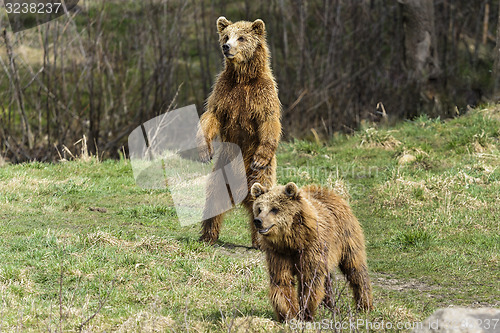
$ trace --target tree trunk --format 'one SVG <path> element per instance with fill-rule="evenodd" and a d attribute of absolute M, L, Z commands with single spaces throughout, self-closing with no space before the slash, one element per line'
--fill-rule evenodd
<path fill-rule="evenodd" d="M 434 18 L 434 5 L 432 0 L 398 0 L 401 6 L 403 16 L 405 59 L 405 65 L 408 77 L 409 83 L 408 87 L 416 92 L 414 96 L 414 101 L 409 108 L 404 113 L 406 117 L 412 117 L 422 113 L 428 114 L 432 116 L 442 115 L 442 103 L 439 95 L 437 81 L 441 71 L 439 66 Z"/>
<path fill-rule="evenodd" d="M 498 16 L 499 16 L 497 24 L 496 45 L 495 51 L 494 53 L 495 59 L 494 63 L 493 72 L 494 78 L 493 76 L 494 82 L 493 95 L 492 97 L 493 101 L 497 102 L 500 101 L 500 5 L 499 7 L 499 11 Z"/>
<path fill-rule="evenodd" d="M 438 60 L 434 19 L 434 9 L 432 0 L 398 0 L 402 7 L 404 24 L 405 42 L 405 62 L 410 78 L 424 84 L 433 79 L 436 79 L 440 71 Z"/>

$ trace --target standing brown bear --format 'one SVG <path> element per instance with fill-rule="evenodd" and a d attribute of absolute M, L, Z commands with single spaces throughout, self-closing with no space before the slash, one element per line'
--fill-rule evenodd
<path fill-rule="evenodd" d="M 276 161 L 275 154 L 281 134 L 281 106 L 278 96 L 278 89 L 270 67 L 270 57 L 266 40 L 265 23 L 259 19 L 252 22 L 241 21 L 233 23 L 224 17 L 218 17 L 217 24 L 220 44 L 225 58 L 225 68 L 217 77 L 213 90 L 207 100 L 206 111 L 201 117 L 198 135 L 198 143 L 201 147 L 201 158 L 205 161 L 211 160 L 214 152 L 212 141 L 218 136 L 222 142 L 234 143 L 241 148 L 248 185 L 246 198 L 242 202 L 251 216 L 250 223 L 252 235 L 252 245 L 258 248 L 258 236 L 254 225 L 252 213 L 253 200 L 249 192 L 251 186 L 256 182 L 272 187 L 276 181 Z M 202 235 L 200 240 L 213 244 L 218 240 L 223 214 L 202 221 Z M 207 203 L 212 201 L 210 197 L 218 194 L 207 188 Z M 215 170 L 225 166 L 215 164 Z M 209 204 L 205 204 L 205 210 L 210 209 Z"/>
<path fill-rule="evenodd" d="M 311 321 L 319 304 L 324 301 L 328 306 L 333 307 L 329 274 L 338 266 L 350 283 L 358 309 L 369 310 L 373 308 L 371 286 L 368 274 L 363 233 L 359 223 L 346 202 L 333 191 L 312 185 L 300 189 L 293 183 L 289 183 L 285 186 L 277 186 L 269 190 L 256 182 L 251 189 L 251 194 L 256 199 L 254 203 L 254 224 L 262 236 L 261 247 L 266 254 L 270 280 L 270 299 L 277 317 L 280 321 L 298 318 Z M 297 277 L 298 293 L 296 286 Z"/>

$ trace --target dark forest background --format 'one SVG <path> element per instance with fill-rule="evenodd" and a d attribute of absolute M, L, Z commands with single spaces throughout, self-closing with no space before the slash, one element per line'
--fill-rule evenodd
<path fill-rule="evenodd" d="M 215 23 L 221 14 L 232 21 L 261 19 L 265 20 L 272 57 L 272 67 L 278 82 L 283 111 L 284 138 L 316 136 L 326 139 L 337 131 L 352 132 L 366 122 L 393 121 L 412 118 L 424 113 L 432 117 L 453 117 L 466 112 L 467 107 L 497 99 L 497 87 L 499 1 L 487 0 L 386 0 L 362 0 L 354 1 L 332 0 L 244 0 L 228 2 L 220 0 L 180 1 L 176 0 L 114 1 L 81 0 L 77 6 L 63 17 L 29 30 L 13 34 L 4 10 L 0 9 L 0 155 L 12 162 L 59 159 L 85 137 L 90 152 L 106 157 L 116 157 L 120 151 L 126 152 L 127 135 L 142 123 L 170 109 L 195 103 L 200 114 L 215 77 L 223 65 Z"/>

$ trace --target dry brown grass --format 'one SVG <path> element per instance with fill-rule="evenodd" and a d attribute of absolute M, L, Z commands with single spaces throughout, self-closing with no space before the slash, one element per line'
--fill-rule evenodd
<path fill-rule="evenodd" d="M 11 178 L 5 181 L 0 182 L 0 192 L 5 193 L 17 193 L 26 191 L 30 191 L 34 192 L 46 187 L 51 184 L 52 184 L 49 180 L 45 179 L 36 178 L 32 178 L 26 174 L 22 175 Z"/>
<path fill-rule="evenodd" d="M 371 127 L 361 132 L 360 136 L 361 138 L 360 147 L 377 148 L 382 148 L 388 150 L 393 150 L 401 145 L 402 143 L 389 133 L 393 132 L 389 131 L 379 132 L 375 127 Z"/>
<path fill-rule="evenodd" d="M 74 154 L 67 146 L 63 145 L 62 148 L 62 153 L 58 150 L 57 150 L 59 157 L 59 162 L 65 162 L 69 160 L 77 160 L 85 162 L 89 162 L 93 160 L 100 161 L 99 154 L 99 150 L 94 154 L 90 153 L 88 149 L 88 144 L 87 139 L 85 135 L 81 139 L 75 142 L 73 146 L 77 146 L 80 145 L 80 149 Z M 57 149 L 57 146 L 54 147 Z"/>
<path fill-rule="evenodd" d="M 117 333 L 136 332 L 165 332 L 168 328 L 173 329 L 175 326 L 175 321 L 169 316 L 163 316 L 145 311 L 141 311 L 133 315 L 128 318 L 120 325 L 116 331 Z"/>
<path fill-rule="evenodd" d="M 129 241 L 118 238 L 104 231 L 99 230 L 95 232 L 86 235 L 86 239 L 93 245 L 109 245 L 132 249 L 141 248 L 145 249 L 149 251 L 167 251 L 171 253 L 177 253 L 181 251 L 180 246 L 177 241 L 173 240 L 163 239 L 159 237 L 155 236 L 147 236 L 140 239 L 136 241 Z"/>
<path fill-rule="evenodd" d="M 394 208 L 404 205 L 416 208 L 418 207 L 422 208 L 434 202 L 440 202 L 438 209 L 447 215 L 451 214 L 450 207 L 469 209 L 487 208 L 488 204 L 479 198 L 469 194 L 464 189 L 473 184 L 485 184 L 483 179 L 471 176 L 464 171 L 460 171 L 452 175 L 436 175 L 420 180 L 413 180 L 408 177 L 402 176 L 397 176 L 383 184 L 378 189 L 381 193 L 385 193 L 384 206 Z"/>
<path fill-rule="evenodd" d="M 349 191 L 348 185 L 343 178 L 336 178 L 329 176 L 327 179 L 327 185 L 331 188 L 339 195 L 349 202 L 351 198 Z"/>
<path fill-rule="evenodd" d="M 236 333 L 257 332 L 268 332 L 277 330 L 282 331 L 282 326 L 276 322 L 272 320 L 265 318 L 253 316 L 244 316 L 246 317 L 225 318 L 222 325 L 222 329 L 228 332 Z"/>

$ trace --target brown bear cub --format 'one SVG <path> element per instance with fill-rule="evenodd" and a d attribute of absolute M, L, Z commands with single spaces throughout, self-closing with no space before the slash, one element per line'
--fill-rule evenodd
<path fill-rule="evenodd" d="M 311 321 L 319 304 L 323 301 L 330 307 L 334 305 L 331 297 L 330 274 L 338 266 L 349 282 L 354 294 L 357 308 L 361 310 L 369 310 L 373 308 L 371 286 L 368 274 L 363 232 L 360 225 L 346 201 L 331 190 L 312 185 L 299 189 L 295 183 L 289 183 L 285 186 L 276 186 L 269 189 L 257 183 L 251 187 L 251 194 L 255 199 L 254 206 L 255 226 L 262 237 L 261 246 L 266 255 L 270 279 L 270 299 L 277 317 L 281 321 L 297 318 Z"/>
<path fill-rule="evenodd" d="M 250 223 L 252 234 L 252 245 L 258 248 L 258 235 L 253 223 L 252 209 L 253 199 L 250 195 L 250 187 L 256 182 L 272 187 L 276 180 L 276 161 L 275 154 L 281 134 L 281 106 L 278 96 L 277 86 L 270 67 L 270 59 L 266 38 L 265 23 L 259 19 L 252 22 L 241 21 L 233 23 L 224 17 L 219 17 L 217 23 L 220 45 L 225 58 L 225 68 L 217 77 L 212 92 L 208 98 L 205 111 L 200 120 L 200 125 L 197 137 L 201 150 L 200 154 L 203 161 L 210 161 L 214 153 L 212 142 L 218 136 L 222 142 L 235 143 L 242 151 L 248 185 L 248 194 L 243 203 L 251 216 Z M 218 240 L 223 214 L 202 221 L 202 233 L 201 240 L 213 244 Z M 207 193 L 207 201 L 205 211 L 210 208 L 208 203 L 214 201 L 209 197 L 216 195 L 208 188 Z M 225 165 L 215 165 L 216 170 Z"/>

